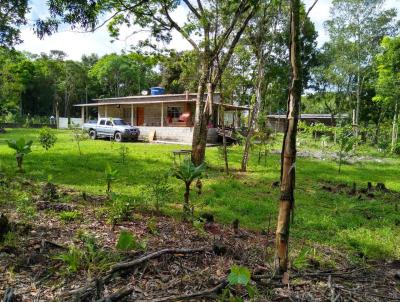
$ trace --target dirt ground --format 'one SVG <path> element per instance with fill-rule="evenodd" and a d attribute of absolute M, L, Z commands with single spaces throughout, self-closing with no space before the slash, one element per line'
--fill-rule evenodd
<path fill-rule="evenodd" d="M 17 235 L 18 243 L 11 247 L 3 246 L 0 251 L 0 297 L 4 296 L 7 289 L 14 291 L 14 301 L 117 301 L 123 298 L 109 295 L 126 291 L 125 301 L 217 301 L 222 288 L 227 286 L 233 295 L 249 302 L 245 288 L 229 286 L 226 281 L 232 264 L 248 267 L 252 273 L 252 285 L 256 287 L 258 293 L 252 301 L 400 301 L 400 261 L 384 263 L 366 263 L 362 266 L 353 267 L 345 261 L 338 263 L 336 270 L 322 271 L 317 268 L 307 271 L 290 271 L 288 277 L 283 281 L 273 274 L 273 256 L 274 238 L 272 231 L 259 233 L 221 225 L 210 220 L 198 226 L 183 222 L 177 218 L 167 217 L 147 212 L 133 212 L 130 220 L 112 227 L 97 209 L 106 199 L 102 196 L 86 196 L 84 201 L 81 193 L 63 188 L 57 188 L 59 194 L 71 197 L 67 205 L 52 201 L 49 205 L 39 195 L 31 197 L 39 210 L 34 221 L 25 221 L 12 207 L 4 206 L 0 210 L 9 218 Z M 140 240 L 146 241 L 146 251 L 119 253 L 118 263 L 126 263 L 164 249 L 186 249 L 179 251 L 169 251 L 131 266 L 127 269 L 119 270 L 110 275 L 110 269 L 93 268 L 72 273 L 66 272 L 64 263 L 55 256 L 66 251 L 72 243 L 83 250 L 85 245 L 75 234 L 84 232 L 93 234 L 99 248 L 109 254 L 116 253 L 115 246 L 120 230 L 129 230 Z M 57 213 L 65 208 L 78 210 L 83 214 L 79 219 L 67 222 L 60 220 Z M 38 186 L 28 182 L 25 186 Z"/>

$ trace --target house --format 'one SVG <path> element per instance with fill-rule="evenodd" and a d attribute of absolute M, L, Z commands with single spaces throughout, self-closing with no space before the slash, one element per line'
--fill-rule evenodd
<path fill-rule="evenodd" d="M 94 108 L 97 113 L 97 118 L 110 117 L 117 117 L 122 118 L 127 122 L 139 128 L 141 133 L 141 138 L 148 138 L 150 133 L 155 133 L 155 140 L 166 141 L 171 141 L 190 144 L 192 140 L 197 93 L 185 93 L 183 94 L 163 94 L 134 96 L 94 99 L 94 103 L 80 104 L 74 106 L 81 107 L 81 123 L 85 122 L 88 118 L 85 114 L 85 107 Z M 219 114 L 221 106 L 224 106 L 225 117 L 224 118 L 226 125 L 240 127 L 240 121 L 237 112 L 248 110 L 248 107 L 229 104 L 225 104 L 221 105 L 219 93 L 215 93 L 213 100 L 212 113 L 210 122 L 208 126 L 208 142 L 213 143 L 218 140 L 217 129 L 220 124 Z"/>
<path fill-rule="evenodd" d="M 317 123 L 321 123 L 330 126 L 336 125 L 336 121 L 340 119 L 348 119 L 348 114 L 333 115 L 331 114 L 300 114 L 299 120 L 304 122 L 308 125 L 312 125 Z M 267 126 L 277 131 L 283 132 L 285 129 L 286 114 L 272 114 L 267 116 Z"/>

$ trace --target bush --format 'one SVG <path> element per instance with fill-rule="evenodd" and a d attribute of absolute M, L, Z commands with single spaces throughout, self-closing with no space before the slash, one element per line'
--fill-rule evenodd
<path fill-rule="evenodd" d="M 400 142 L 397 143 L 393 146 L 392 151 L 393 154 L 400 155 Z"/>
<path fill-rule="evenodd" d="M 44 149 L 48 150 L 53 147 L 57 139 L 56 135 L 53 132 L 50 128 L 46 127 L 45 127 L 41 129 L 39 133 L 39 141 L 41 145 Z"/>
<path fill-rule="evenodd" d="M 148 189 L 149 197 L 156 210 L 157 211 L 161 211 L 160 210 L 170 199 L 170 197 L 172 193 L 172 189 L 169 183 L 169 177 L 168 173 L 162 173 L 159 175 L 155 176 L 154 181 L 150 184 Z"/>

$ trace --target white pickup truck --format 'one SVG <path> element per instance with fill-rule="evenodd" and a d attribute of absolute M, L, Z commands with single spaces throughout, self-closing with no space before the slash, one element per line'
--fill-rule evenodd
<path fill-rule="evenodd" d="M 97 121 L 90 121 L 87 123 L 83 124 L 82 129 L 83 130 L 88 132 L 91 139 L 102 138 L 113 138 L 116 142 L 121 142 L 124 140 L 137 140 L 139 136 L 140 132 L 138 128 L 131 126 L 122 119 L 120 118 L 101 118 Z"/>

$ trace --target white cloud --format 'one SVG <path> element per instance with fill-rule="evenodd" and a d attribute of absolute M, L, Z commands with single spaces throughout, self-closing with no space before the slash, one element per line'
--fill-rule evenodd
<path fill-rule="evenodd" d="M 105 54 L 114 52 L 119 53 L 123 50 L 129 51 L 132 45 L 136 45 L 139 40 L 147 37 L 149 33 L 143 32 L 132 35 L 132 32 L 138 31 L 138 28 L 132 28 L 122 27 L 120 39 L 112 43 L 106 28 L 104 26 L 93 33 L 80 33 L 68 31 L 59 32 L 42 40 L 38 39 L 33 32 L 31 28 L 22 28 L 22 38 L 24 42 L 16 47 L 18 50 L 25 50 L 34 53 L 48 52 L 51 50 L 61 50 L 67 53 L 69 59 L 79 60 L 83 54 L 97 53 L 100 56 Z M 318 42 L 320 46 L 328 40 L 328 36 L 324 29 L 323 24 L 329 17 L 329 9 L 331 5 L 331 0 L 319 0 L 310 13 L 310 18 L 315 24 L 319 35 Z M 191 46 L 177 31 L 172 32 L 173 39 L 169 45 L 158 43 L 158 47 L 166 47 L 176 49 L 177 51 L 191 49 Z M 32 8 L 28 18 L 33 20 L 47 16 L 47 8 L 43 1 L 37 0 L 33 0 L 30 4 Z M 173 13 L 173 17 L 177 19 L 181 25 L 186 20 L 188 11 L 185 6 L 181 6 Z M 393 7 L 397 8 L 400 14 L 400 0 L 387 0 L 385 4 L 385 8 Z M 304 0 L 307 10 L 315 0 Z"/>

